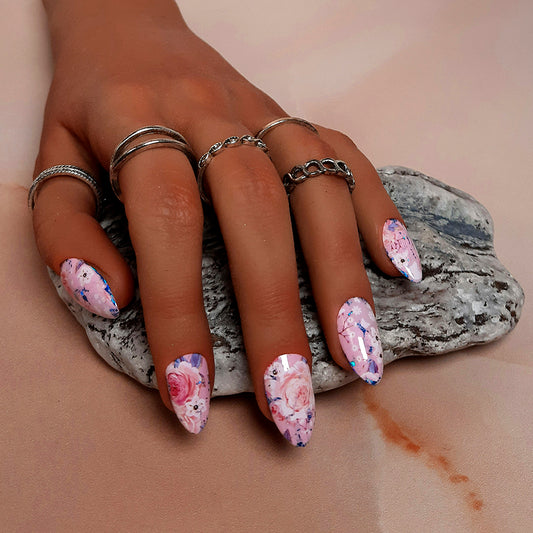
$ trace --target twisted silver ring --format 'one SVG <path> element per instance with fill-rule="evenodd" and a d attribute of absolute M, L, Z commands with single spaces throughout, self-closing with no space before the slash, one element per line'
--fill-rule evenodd
<path fill-rule="evenodd" d="M 312 131 L 313 133 L 318 134 L 318 130 L 309 122 L 303 119 L 295 117 L 283 117 L 272 121 L 262 128 L 254 137 L 261 139 L 270 131 L 274 128 L 280 125 L 287 123 L 294 123 L 305 127 Z"/>
<path fill-rule="evenodd" d="M 40 186 L 46 181 L 55 177 L 67 176 L 81 180 L 90 187 L 96 198 L 96 217 L 99 218 L 101 210 L 103 196 L 102 191 L 95 179 L 87 172 L 80 168 L 73 165 L 56 165 L 41 172 L 33 181 L 28 193 L 28 206 L 30 210 L 34 209 L 37 196 L 37 192 Z"/>
<path fill-rule="evenodd" d="M 197 179 L 200 195 L 203 201 L 207 203 L 211 202 L 204 192 L 203 179 L 206 168 L 213 158 L 227 148 L 242 146 L 247 145 L 259 148 L 268 155 L 268 148 L 264 142 L 259 138 L 248 135 L 239 136 L 233 136 L 212 145 L 206 153 L 202 155 L 198 162 L 198 172 Z"/>
<path fill-rule="evenodd" d="M 196 168 L 196 161 L 191 148 L 185 138 L 178 132 L 167 127 L 155 125 L 141 128 L 131 133 L 120 142 L 116 148 L 111 159 L 109 173 L 111 186 L 118 199 L 121 200 L 121 191 L 118 178 L 118 174 L 120 169 L 127 161 L 131 157 L 145 150 L 158 147 L 165 146 L 177 149 L 184 153 L 188 158 L 193 168 Z M 129 147 L 134 140 L 142 136 L 152 134 L 162 134 L 171 138 L 157 138 L 142 142 L 130 148 Z"/>
<path fill-rule="evenodd" d="M 296 186 L 310 178 L 316 177 L 320 175 L 335 175 L 344 178 L 349 188 L 351 194 L 355 188 L 355 180 L 351 170 L 345 162 L 341 160 L 337 160 L 330 158 L 325 158 L 320 160 L 314 159 L 308 161 L 302 165 L 298 165 L 292 168 L 290 172 L 286 173 L 283 178 L 283 184 L 288 194 L 290 194 Z"/>

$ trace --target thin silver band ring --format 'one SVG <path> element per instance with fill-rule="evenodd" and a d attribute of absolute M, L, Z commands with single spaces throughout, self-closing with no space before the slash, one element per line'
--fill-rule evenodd
<path fill-rule="evenodd" d="M 50 167 L 39 174 L 32 183 L 28 192 L 28 206 L 30 210 L 34 209 L 39 187 L 46 181 L 55 177 L 64 177 L 66 176 L 78 179 L 88 185 L 95 197 L 96 201 L 96 217 L 99 219 L 103 197 L 102 190 L 94 178 L 86 171 L 76 166 L 63 164 Z"/>
<path fill-rule="evenodd" d="M 273 129 L 278 126 L 287 123 L 292 123 L 303 126 L 307 128 L 314 133 L 318 135 L 318 130 L 309 122 L 303 119 L 296 117 L 283 117 L 272 121 L 262 128 L 255 136 L 256 138 L 263 139 L 264 136 Z"/>

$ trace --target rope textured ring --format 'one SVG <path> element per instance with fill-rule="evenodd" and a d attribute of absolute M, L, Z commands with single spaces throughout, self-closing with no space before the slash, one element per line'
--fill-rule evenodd
<path fill-rule="evenodd" d="M 225 149 L 235 147 L 246 145 L 259 148 L 268 155 L 268 148 L 264 142 L 260 139 L 251 135 L 244 135 L 240 137 L 233 136 L 212 145 L 206 153 L 202 155 L 198 162 L 198 172 L 197 179 L 200 195 L 203 201 L 210 204 L 210 199 L 206 196 L 203 185 L 203 179 L 206 168 L 213 158 L 219 154 Z"/>
<path fill-rule="evenodd" d="M 276 127 L 283 124 L 288 123 L 292 123 L 300 125 L 306 127 L 314 133 L 318 135 L 318 130 L 309 122 L 303 119 L 295 117 L 283 117 L 272 121 L 262 128 L 254 137 L 261 139 L 270 131 Z"/>
<path fill-rule="evenodd" d="M 96 198 L 96 217 L 100 218 L 103 195 L 102 191 L 95 179 L 89 173 L 78 167 L 73 165 L 61 164 L 49 168 L 44 170 L 34 179 L 28 193 L 28 206 L 30 210 L 34 209 L 39 187 L 46 181 L 55 177 L 62 177 L 67 176 L 81 180 L 90 187 Z"/>
<path fill-rule="evenodd" d="M 184 153 L 188 158 L 193 168 L 196 168 L 196 160 L 190 146 L 184 137 L 178 132 L 167 127 L 155 125 L 141 128 L 131 133 L 120 142 L 116 148 L 111 159 L 109 174 L 111 186 L 118 199 L 121 200 L 121 191 L 118 178 L 119 171 L 129 158 L 145 150 L 164 146 L 176 149 Z M 157 138 L 142 142 L 130 148 L 129 148 L 133 141 L 145 135 L 151 134 L 162 134 L 171 138 Z"/>
<path fill-rule="evenodd" d="M 308 179 L 322 175 L 334 175 L 344 178 L 351 194 L 355 188 L 355 180 L 351 170 L 345 162 L 341 160 L 337 160 L 330 158 L 325 158 L 320 160 L 314 159 L 308 161 L 302 165 L 298 165 L 292 168 L 290 172 L 286 173 L 283 178 L 283 184 L 288 194 L 290 194 L 298 184 L 302 183 Z"/>

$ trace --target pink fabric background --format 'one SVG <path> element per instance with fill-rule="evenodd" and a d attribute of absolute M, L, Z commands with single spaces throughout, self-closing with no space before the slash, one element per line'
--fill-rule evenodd
<path fill-rule="evenodd" d="M 0 111 L 0 376 L 0 517 L 3 531 L 218 531 L 393 532 L 532 531 L 533 380 L 531 306 L 527 301 L 519 326 L 499 342 L 436 358 L 402 360 L 386 367 L 383 381 L 374 389 L 360 382 L 317 396 L 317 424 L 308 448 L 293 450 L 259 412 L 251 395 L 214 399 L 207 429 L 199 436 L 188 435 L 154 393 L 111 369 L 94 353 L 80 328 L 57 297 L 35 248 L 25 201 L 40 133 L 43 108 L 51 75 L 51 61 L 43 9 L 37 0 L 0 1 L 1 58 Z M 348 132 L 376 166 L 399 164 L 413 167 L 474 195 L 492 212 L 496 229 L 496 251 L 503 262 L 531 295 L 533 154 L 530 137 L 533 120 L 532 3 L 527 0 L 470 1 L 372 0 L 325 2 L 298 0 L 249 3 L 227 0 L 223 2 L 182 2 L 184 15 L 194 29 L 259 86 L 277 99 L 289 112 Z"/>

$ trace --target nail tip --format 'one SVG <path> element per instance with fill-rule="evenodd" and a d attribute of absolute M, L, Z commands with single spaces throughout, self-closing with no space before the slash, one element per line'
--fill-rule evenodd
<path fill-rule="evenodd" d="M 207 418 L 205 424 L 199 428 L 190 427 L 185 423 L 181 420 L 180 420 L 178 416 L 178 419 L 184 428 L 190 433 L 196 435 L 202 432 L 204 429 L 207 423 Z"/>
<path fill-rule="evenodd" d="M 354 372 L 365 382 L 369 384 L 374 386 L 378 384 L 382 380 L 383 374 L 379 374 L 375 379 L 372 378 L 367 376 L 366 373 L 362 374 L 357 373 L 354 369 Z"/>
<path fill-rule="evenodd" d="M 414 269 L 418 272 L 415 274 L 407 271 L 403 271 L 398 269 L 401 274 L 410 281 L 414 283 L 419 283 L 422 281 L 423 277 L 421 270 L 421 266 L 419 265 L 418 264 L 418 268 Z M 396 265 L 394 265 L 397 269 Z"/>
<path fill-rule="evenodd" d="M 295 435 L 291 435 L 286 431 L 282 434 L 288 442 L 295 447 L 305 447 L 309 442 L 311 437 L 312 429 L 307 428 L 303 428 L 303 434 L 299 433 L 293 434 Z M 281 433 L 281 428 L 278 427 Z"/>
<path fill-rule="evenodd" d="M 109 313 L 103 314 L 99 316 L 103 316 L 104 318 L 115 319 L 119 317 L 120 316 L 120 312 L 118 308 L 118 306 L 116 310 L 117 311 L 114 311 L 110 310 Z"/>

